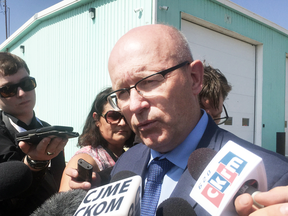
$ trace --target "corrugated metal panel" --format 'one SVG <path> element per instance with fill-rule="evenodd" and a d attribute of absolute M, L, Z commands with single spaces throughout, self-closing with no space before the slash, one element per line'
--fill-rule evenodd
<path fill-rule="evenodd" d="M 104 88 L 111 85 L 110 79 L 108 74 L 107 65 L 109 54 L 116 41 L 126 32 L 133 27 L 151 23 L 151 2 L 146 0 L 116 0 L 112 1 L 97 0 L 69 11 L 47 20 L 41 23 L 12 47 L 10 49 L 11 52 L 20 56 L 27 62 L 31 72 L 31 76 L 35 77 L 38 85 L 36 89 L 37 99 L 35 110 L 37 116 L 53 125 L 66 125 L 73 126 L 75 131 L 82 132 L 86 116 L 97 93 Z M 65 149 L 66 160 L 69 160 L 76 150 L 77 139 L 71 139 L 68 143 Z M 96 17 L 94 20 L 90 19 L 88 11 L 90 7 L 96 8 Z M 21 54 L 19 48 L 20 44 L 25 46 L 25 53 Z M 144 11 L 135 13 L 133 9 L 142 7 Z"/>

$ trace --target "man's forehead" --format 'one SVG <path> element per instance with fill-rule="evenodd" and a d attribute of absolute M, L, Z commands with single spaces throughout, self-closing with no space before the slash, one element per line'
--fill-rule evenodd
<path fill-rule="evenodd" d="M 145 69 L 143 73 L 142 71 L 144 70 L 134 70 L 136 69 L 132 67 L 128 67 L 124 69 L 122 71 L 120 67 L 118 71 L 116 67 L 114 71 L 114 72 L 110 74 L 112 82 L 112 86 L 114 90 L 132 85 L 133 85 L 140 79 L 144 76 L 146 76 L 142 74 L 147 74 L 147 72 Z M 144 68 L 142 67 L 141 67 L 142 69 Z"/>
<path fill-rule="evenodd" d="M 25 77 L 29 76 L 28 72 L 24 69 L 26 68 L 20 68 L 17 72 L 17 73 L 11 75 L 7 75 L 5 76 L 2 74 L 0 74 L 0 85 L 3 84 L 1 85 L 8 83 L 15 83 L 19 81 Z"/>
<path fill-rule="evenodd" d="M 125 70 L 121 71 L 121 68 L 118 72 L 116 68 L 114 72 L 110 74 L 112 82 L 112 86 L 114 90 L 125 87 L 134 85 L 140 80 L 150 75 L 164 70 L 168 68 L 170 64 L 170 61 L 164 62 L 166 61 L 161 61 L 163 62 L 151 62 L 151 64 L 138 64 L 132 65 L 129 67 L 125 68 Z"/>

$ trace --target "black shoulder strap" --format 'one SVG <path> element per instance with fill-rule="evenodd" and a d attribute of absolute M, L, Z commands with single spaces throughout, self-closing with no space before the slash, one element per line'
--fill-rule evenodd
<path fill-rule="evenodd" d="M 104 148 L 109 155 L 111 156 L 115 163 L 116 163 L 116 162 L 118 159 L 110 149 L 106 148 Z"/>

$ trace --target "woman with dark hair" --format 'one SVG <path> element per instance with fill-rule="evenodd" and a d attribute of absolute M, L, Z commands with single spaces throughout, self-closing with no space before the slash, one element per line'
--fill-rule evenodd
<path fill-rule="evenodd" d="M 77 145 L 81 147 L 69 161 L 63 173 L 59 192 L 60 191 L 66 191 L 72 189 L 69 184 L 71 177 L 65 173 L 67 168 L 72 168 L 76 169 L 78 161 L 81 158 L 91 164 L 94 172 L 98 172 L 110 167 L 113 167 L 118 158 L 124 151 L 123 147 L 131 147 L 134 139 L 134 134 L 127 123 L 123 115 L 119 111 L 115 111 L 107 101 L 105 96 L 111 92 L 112 92 L 112 88 L 107 88 L 98 94 L 92 105 L 91 109 L 87 117 L 82 133 L 79 137 Z"/>

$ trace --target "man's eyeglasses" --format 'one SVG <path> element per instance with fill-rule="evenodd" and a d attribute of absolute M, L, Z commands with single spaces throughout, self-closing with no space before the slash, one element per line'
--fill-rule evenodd
<path fill-rule="evenodd" d="M 117 124 L 121 121 L 122 117 L 123 119 L 124 117 L 120 112 L 112 110 L 108 110 L 110 111 L 107 111 L 105 115 L 100 115 L 105 118 L 106 122 L 109 124 Z"/>
<path fill-rule="evenodd" d="M 165 78 L 165 75 L 171 72 L 188 64 L 190 62 L 186 61 L 177 65 L 162 71 L 155 73 L 144 78 L 140 80 L 133 86 L 132 87 L 119 89 L 107 95 L 107 100 L 111 105 L 114 109 L 118 109 L 122 107 L 124 107 L 129 103 L 130 95 L 130 91 L 133 87 L 141 96 L 146 97 L 150 97 L 156 95 L 157 95 L 157 93 L 156 89 L 160 91 L 159 87 L 161 86 L 162 82 Z"/>
<path fill-rule="evenodd" d="M 16 84 L 8 85 L 0 88 L 0 95 L 2 98 L 6 98 L 15 96 L 17 94 L 18 88 L 19 86 L 24 92 L 30 91 L 36 88 L 37 85 L 36 82 L 35 78 L 31 77 L 28 78 Z"/>
<path fill-rule="evenodd" d="M 224 117 L 213 119 L 216 123 L 218 121 L 220 122 L 216 124 L 219 125 L 220 125 L 225 123 L 229 118 L 228 113 L 225 106 L 224 105 L 223 103 L 224 113 L 225 111 L 225 117 Z"/>

